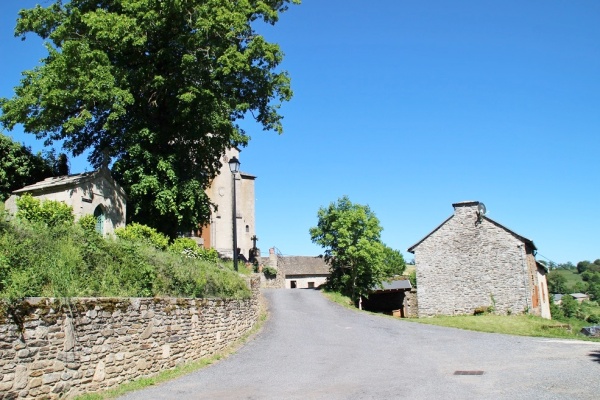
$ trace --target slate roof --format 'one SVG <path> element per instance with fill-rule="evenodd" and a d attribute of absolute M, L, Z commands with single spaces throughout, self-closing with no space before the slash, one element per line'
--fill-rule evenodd
<path fill-rule="evenodd" d="M 15 194 L 35 192 L 55 191 L 70 187 L 76 186 L 84 182 L 90 181 L 102 176 L 108 180 L 116 189 L 120 191 L 122 195 L 126 197 L 125 193 L 121 187 L 114 181 L 108 170 L 99 169 L 91 172 L 87 172 L 76 174 L 66 175 L 55 177 L 51 177 L 16 190 L 11 193 Z"/>
<path fill-rule="evenodd" d="M 376 292 L 397 291 L 404 290 L 409 290 L 413 288 L 408 279 L 399 279 L 394 281 L 388 282 L 384 282 L 381 284 L 382 288 L 377 288 L 373 290 L 374 294 Z"/>
<path fill-rule="evenodd" d="M 87 172 L 78 174 L 66 175 L 55 177 L 50 177 L 43 180 L 14 191 L 12 192 L 16 194 L 42 190 L 51 188 L 55 188 L 63 186 L 71 186 L 76 185 L 82 182 L 87 180 L 92 179 L 97 171 L 92 172 Z"/>
<path fill-rule="evenodd" d="M 311 256 L 286 256 L 278 259 L 278 266 L 283 271 L 285 275 L 330 275 L 329 265 L 325 261 L 323 257 L 317 256 L 315 257 Z"/>

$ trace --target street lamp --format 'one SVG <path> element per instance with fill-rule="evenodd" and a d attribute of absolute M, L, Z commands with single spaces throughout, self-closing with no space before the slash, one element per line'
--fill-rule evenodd
<path fill-rule="evenodd" d="M 235 271 L 238 271 L 238 265 L 237 242 L 237 226 L 236 203 L 236 186 L 235 182 L 236 178 L 236 174 L 239 172 L 239 168 L 240 164 L 239 160 L 234 156 L 229 161 L 229 167 L 232 174 L 232 209 L 233 243 L 233 259 L 234 267 Z"/>

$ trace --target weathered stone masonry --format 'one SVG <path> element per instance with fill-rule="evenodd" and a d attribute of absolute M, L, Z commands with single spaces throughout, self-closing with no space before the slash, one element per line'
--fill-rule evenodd
<path fill-rule="evenodd" d="M 498 313 L 506 314 L 527 312 L 550 318 L 545 271 L 538 271 L 533 253 L 535 247 L 531 241 L 516 234 L 491 219 L 479 214 L 478 208 L 479 202 L 462 202 L 453 204 L 455 213 L 421 241 L 409 249 L 415 256 L 417 278 L 418 312 L 419 317 L 438 315 L 449 315 L 472 314 L 475 309 L 491 307 Z"/>
<path fill-rule="evenodd" d="M 71 397 L 78 394 L 106 389 L 127 381 L 154 375 L 160 371 L 213 354 L 227 347 L 252 328 L 259 316 L 259 278 L 253 277 L 250 282 L 253 296 L 246 300 L 221 299 L 127 298 L 77 298 L 64 305 L 54 299 L 38 298 L 26 299 L 21 305 L 0 315 L 0 399 L 22 399 Z"/>

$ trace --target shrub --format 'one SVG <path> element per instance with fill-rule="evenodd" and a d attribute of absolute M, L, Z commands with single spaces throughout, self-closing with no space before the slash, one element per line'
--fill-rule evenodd
<path fill-rule="evenodd" d="M 242 298 L 250 296 L 250 292 L 244 280 L 231 270 L 219 267 L 216 263 L 183 257 L 179 254 L 159 250 L 140 241 L 103 238 L 94 231 L 85 228 L 86 224 L 73 224 L 62 229 L 60 238 L 56 236 L 55 229 L 42 224 L 19 220 L 14 220 L 0 224 L 0 297 L 12 301 L 28 296 L 70 297 L 81 296 L 113 296 L 136 297 L 167 296 L 202 297 L 229 297 Z"/>
<path fill-rule="evenodd" d="M 90 233 L 95 232 L 96 232 L 96 219 L 93 215 L 89 214 L 88 215 L 82 216 L 78 221 L 79 226 L 86 232 Z"/>
<path fill-rule="evenodd" d="M 412 270 L 409 274 L 409 280 L 413 288 L 417 288 L 417 281 L 416 270 Z"/>
<path fill-rule="evenodd" d="M 579 305 L 575 299 L 572 296 L 568 295 L 564 295 L 562 298 L 561 308 L 565 316 L 565 317 L 569 318 L 571 317 L 575 317 L 577 313 L 579 310 Z"/>
<path fill-rule="evenodd" d="M 600 323 L 600 316 L 595 314 L 591 314 L 593 315 L 588 316 L 587 321 L 588 322 L 593 324 L 597 324 Z"/>
<path fill-rule="evenodd" d="M 218 252 L 214 249 L 206 249 L 198 245 L 193 239 L 187 238 L 177 238 L 169 247 L 169 251 L 174 253 L 181 254 L 188 258 L 192 258 L 197 259 L 216 264 L 219 260 Z"/>
<path fill-rule="evenodd" d="M 266 277 L 275 277 L 277 274 L 277 270 L 274 268 L 270 266 L 266 266 L 264 267 L 263 268 L 263 272 Z"/>
<path fill-rule="evenodd" d="M 169 241 L 168 237 L 160 233 L 156 229 L 134 222 L 123 228 L 118 228 L 114 231 L 116 236 L 122 239 L 140 242 L 155 247 L 156 249 L 163 250 L 167 249 Z"/>
<path fill-rule="evenodd" d="M 35 223 L 42 223 L 50 227 L 55 227 L 61 225 L 68 225 L 74 222 L 73 209 L 64 203 L 58 201 L 48 200 L 41 201 L 33 197 L 28 193 L 16 199 L 16 203 L 18 210 L 16 214 L 17 218 L 23 219 Z"/>

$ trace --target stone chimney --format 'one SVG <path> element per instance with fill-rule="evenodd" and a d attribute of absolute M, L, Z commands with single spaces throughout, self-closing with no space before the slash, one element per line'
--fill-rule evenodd
<path fill-rule="evenodd" d="M 479 214 L 479 204 L 483 204 L 478 201 L 464 201 L 460 202 L 451 204 L 454 208 L 454 215 L 463 219 L 472 219 L 476 220 L 480 217 Z"/>
<path fill-rule="evenodd" d="M 277 269 L 278 265 L 277 259 L 277 255 L 275 253 L 275 248 L 270 248 L 269 251 L 269 263 L 268 261 L 269 266 L 273 267 L 273 268 Z"/>

